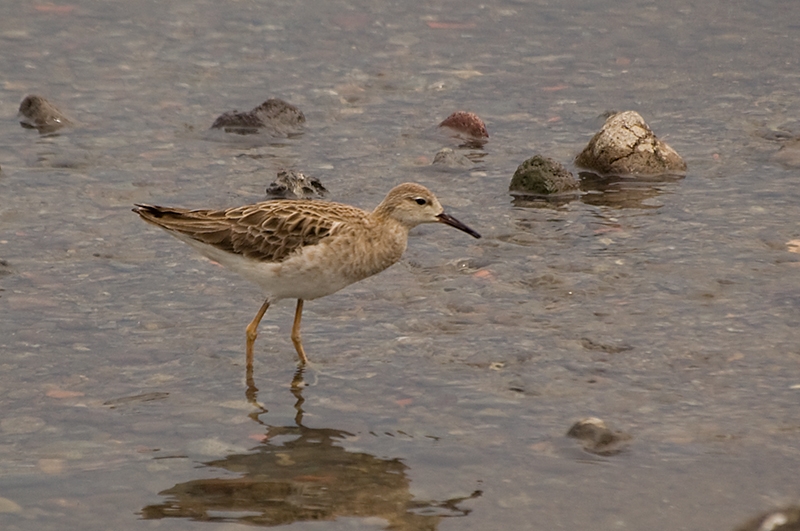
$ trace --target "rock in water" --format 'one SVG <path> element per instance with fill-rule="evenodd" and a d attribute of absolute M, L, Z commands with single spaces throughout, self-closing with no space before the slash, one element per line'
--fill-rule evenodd
<path fill-rule="evenodd" d="M 306 120 L 304 114 L 296 107 L 278 98 L 271 98 L 250 111 L 242 112 L 236 110 L 227 112 L 219 116 L 212 125 L 211 129 L 222 129 L 226 132 L 245 135 L 263 132 L 276 136 L 292 136 L 300 133 Z"/>
<path fill-rule="evenodd" d="M 594 417 L 589 417 L 576 422 L 568 431 L 567 436 L 582 441 L 583 447 L 585 451 L 599 455 L 608 456 L 618 454 L 626 449 L 631 438 L 629 434 L 619 431 L 611 431 L 602 419 Z"/>
<path fill-rule="evenodd" d="M 439 127 L 447 127 L 453 130 L 475 138 L 488 138 L 489 135 L 483 120 L 474 113 L 463 111 L 455 111 L 439 124 Z"/>
<path fill-rule="evenodd" d="M 509 187 L 511 193 L 517 195 L 548 195 L 569 192 L 576 192 L 579 188 L 579 181 L 564 166 L 552 159 L 539 155 L 535 155 L 522 163 L 515 172 Z"/>
<path fill-rule="evenodd" d="M 451 169 L 456 169 L 467 168 L 473 166 L 472 161 L 467 157 L 457 152 L 450 148 L 441 148 L 435 155 L 432 164 L 432 165 Z"/>
<path fill-rule="evenodd" d="M 279 172 L 275 181 L 269 185 L 266 191 L 269 198 L 280 199 L 305 199 L 322 198 L 326 196 L 328 191 L 317 178 L 305 175 L 302 173 L 291 170 Z"/>
<path fill-rule="evenodd" d="M 575 159 L 575 164 L 602 174 L 626 175 L 631 174 L 640 175 L 679 174 L 685 173 L 687 166 L 678 153 L 657 137 L 639 114 L 634 111 L 626 111 L 612 115 L 608 118 L 599 132 L 591 139 L 586 147 Z"/>
<path fill-rule="evenodd" d="M 20 125 L 25 128 L 36 129 L 41 133 L 51 133 L 65 126 L 72 125 L 72 121 L 65 116 L 56 106 L 43 97 L 36 95 L 29 95 L 24 98 L 19 107 L 18 117 L 20 118 Z"/>

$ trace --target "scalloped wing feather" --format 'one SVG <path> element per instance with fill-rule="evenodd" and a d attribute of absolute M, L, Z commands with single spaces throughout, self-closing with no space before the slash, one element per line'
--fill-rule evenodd
<path fill-rule="evenodd" d="M 265 202 L 223 210 L 190 210 L 144 205 L 138 205 L 137 212 L 146 220 L 167 230 L 179 233 L 198 241 L 232 253 L 239 254 L 252 259 L 270 262 L 282 262 L 304 247 L 316 244 L 335 233 L 337 228 L 345 221 L 350 222 L 366 218 L 367 213 L 359 209 L 342 204 L 282 200 Z"/>

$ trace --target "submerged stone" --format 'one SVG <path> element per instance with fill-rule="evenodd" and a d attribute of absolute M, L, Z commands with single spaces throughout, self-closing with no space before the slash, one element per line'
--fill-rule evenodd
<path fill-rule="evenodd" d="M 469 158 L 462 154 L 457 152 L 450 148 L 445 147 L 439 150 L 435 155 L 432 164 L 434 166 L 439 166 L 447 168 L 457 169 L 471 167 L 473 164 Z"/>

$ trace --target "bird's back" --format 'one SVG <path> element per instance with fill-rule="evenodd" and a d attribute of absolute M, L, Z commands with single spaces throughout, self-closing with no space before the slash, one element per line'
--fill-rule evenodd
<path fill-rule="evenodd" d="M 334 292 L 352 283 L 377 273 L 395 263 L 405 250 L 408 230 L 389 220 L 377 221 L 363 210 L 344 204 L 297 200 L 279 200 L 222 210 L 192 210 L 139 204 L 135 210 L 143 219 L 164 229 L 187 243 L 207 257 L 218 262 L 257 284 L 274 299 L 289 298 L 314 299 Z"/>
<path fill-rule="evenodd" d="M 145 220 L 170 232 L 198 242 L 232 254 L 237 254 L 255 260 L 269 262 L 282 262 L 303 247 L 316 244 L 331 235 L 336 227 L 349 222 L 358 222 L 367 217 L 367 213 L 359 209 L 345 205 L 307 201 L 280 200 L 264 202 L 222 210 L 194 210 L 148 205 L 138 205 L 135 211 Z"/>

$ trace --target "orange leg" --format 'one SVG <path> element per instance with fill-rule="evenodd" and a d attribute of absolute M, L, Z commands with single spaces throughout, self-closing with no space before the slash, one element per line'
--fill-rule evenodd
<path fill-rule="evenodd" d="M 258 312 L 250 324 L 246 328 L 246 368 L 252 368 L 253 360 L 253 346 L 258 334 L 257 333 L 257 329 L 259 324 L 270 305 L 269 298 L 262 305 Z"/>
<path fill-rule="evenodd" d="M 300 327 L 303 305 L 303 299 L 298 299 L 296 309 L 294 321 L 291 334 L 291 338 L 299 357 L 301 366 L 308 364 L 308 359 L 303 349 L 300 331 Z"/>

